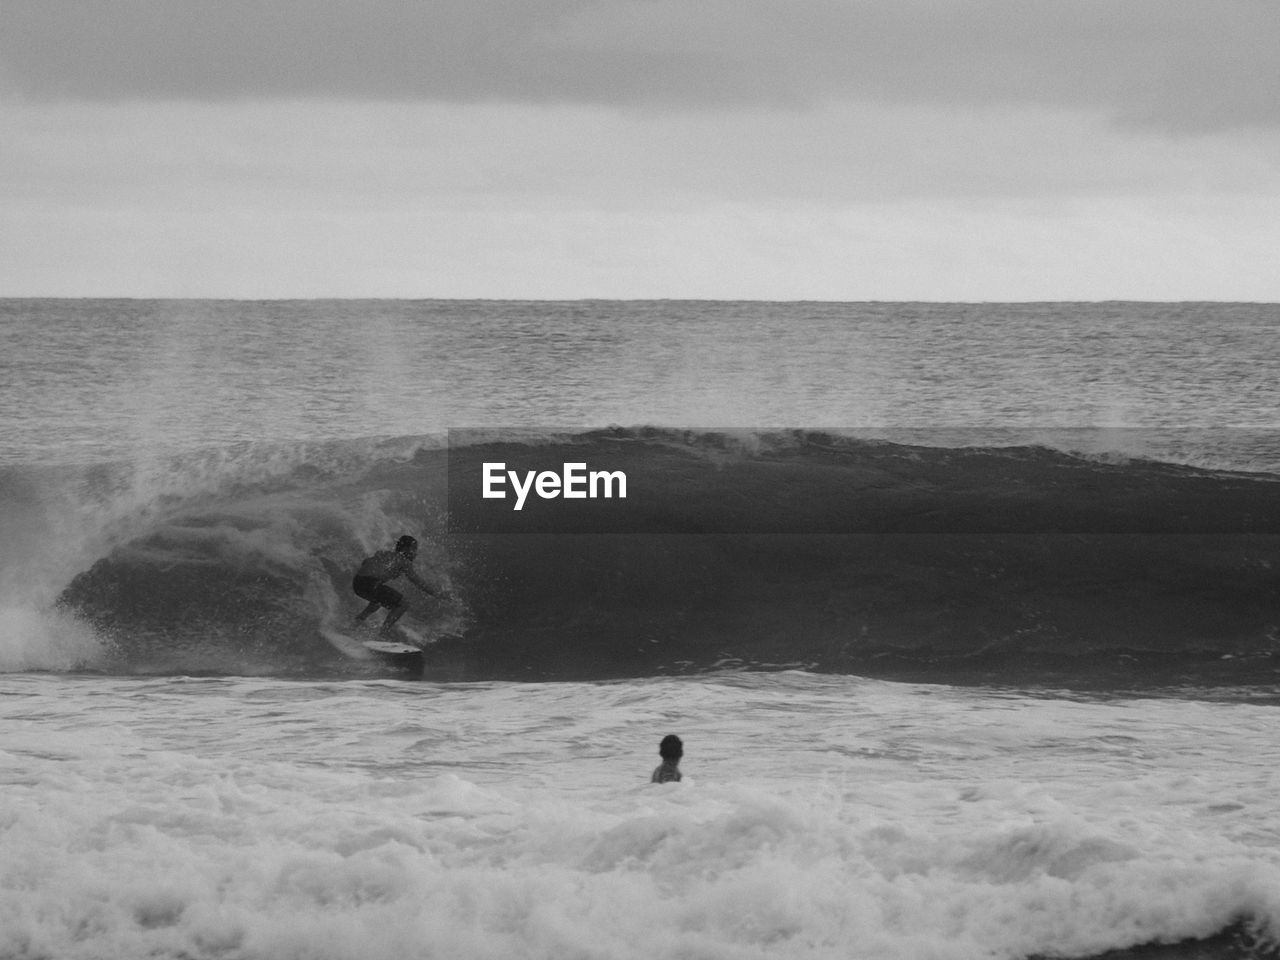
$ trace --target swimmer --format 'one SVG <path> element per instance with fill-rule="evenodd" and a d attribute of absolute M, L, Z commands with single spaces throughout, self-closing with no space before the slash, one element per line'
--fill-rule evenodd
<path fill-rule="evenodd" d="M 662 763 L 654 770 L 650 782 L 657 783 L 677 782 L 683 779 L 678 765 L 683 755 L 683 747 L 681 739 L 672 733 L 663 738 L 660 744 L 659 753 L 662 758 Z"/>

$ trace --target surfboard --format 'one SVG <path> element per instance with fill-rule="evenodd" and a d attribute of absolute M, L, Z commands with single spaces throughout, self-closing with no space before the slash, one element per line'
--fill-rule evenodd
<path fill-rule="evenodd" d="M 393 665 L 404 669 L 421 670 L 424 662 L 423 650 L 419 647 L 411 644 L 382 640 L 367 640 L 362 643 L 363 647 L 375 656 Z"/>
<path fill-rule="evenodd" d="M 319 629 L 321 636 L 342 653 L 356 660 L 379 660 L 400 669 L 421 670 L 424 660 L 422 648 L 412 644 L 380 639 L 358 640 L 330 626 L 322 625 Z"/>

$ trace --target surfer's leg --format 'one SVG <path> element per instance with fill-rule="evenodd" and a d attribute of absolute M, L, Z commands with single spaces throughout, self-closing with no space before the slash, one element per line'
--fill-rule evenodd
<path fill-rule="evenodd" d="M 402 602 L 400 605 L 390 610 L 382 626 L 381 631 L 384 634 L 391 634 L 393 628 L 398 620 L 407 612 L 408 606 Z"/>
<path fill-rule="evenodd" d="M 382 607 L 392 611 L 404 605 L 403 595 L 384 583 L 380 583 L 372 578 L 358 577 L 353 582 L 353 589 L 357 596 L 368 601 L 368 605 L 355 618 L 356 622 L 361 623 Z"/>

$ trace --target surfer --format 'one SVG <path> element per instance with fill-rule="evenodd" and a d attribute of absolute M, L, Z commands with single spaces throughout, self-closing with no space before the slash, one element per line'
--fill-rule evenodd
<path fill-rule="evenodd" d="M 381 550 L 363 560 L 353 579 L 352 588 L 357 596 L 368 601 L 368 605 L 355 618 L 356 623 L 362 623 L 380 608 L 386 608 L 388 612 L 380 631 L 383 636 L 391 636 L 395 624 L 409 608 L 401 593 L 388 585 L 389 581 L 405 576 L 422 591 L 434 596 L 436 592 L 419 576 L 413 564 L 418 551 L 418 542 L 413 536 L 405 535 L 398 539 L 393 550 Z"/>
<path fill-rule="evenodd" d="M 678 782 L 683 778 L 678 766 L 683 753 L 682 739 L 673 734 L 667 734 L 660 743 L 659 753 L 662 758 L 662 762 L 654 771 L 651 778 L 651 782 L 655 783 Z"/>

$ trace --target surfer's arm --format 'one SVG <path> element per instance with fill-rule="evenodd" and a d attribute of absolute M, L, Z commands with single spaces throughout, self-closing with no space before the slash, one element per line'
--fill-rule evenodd
<path fill-rule="evenodd" d="M 404 571 L 405 576 L 417 587 L 424 592 L 434 596 L 438 593 L 434 588 L 427 584 L 412 566 L 407 566 Z"/>

